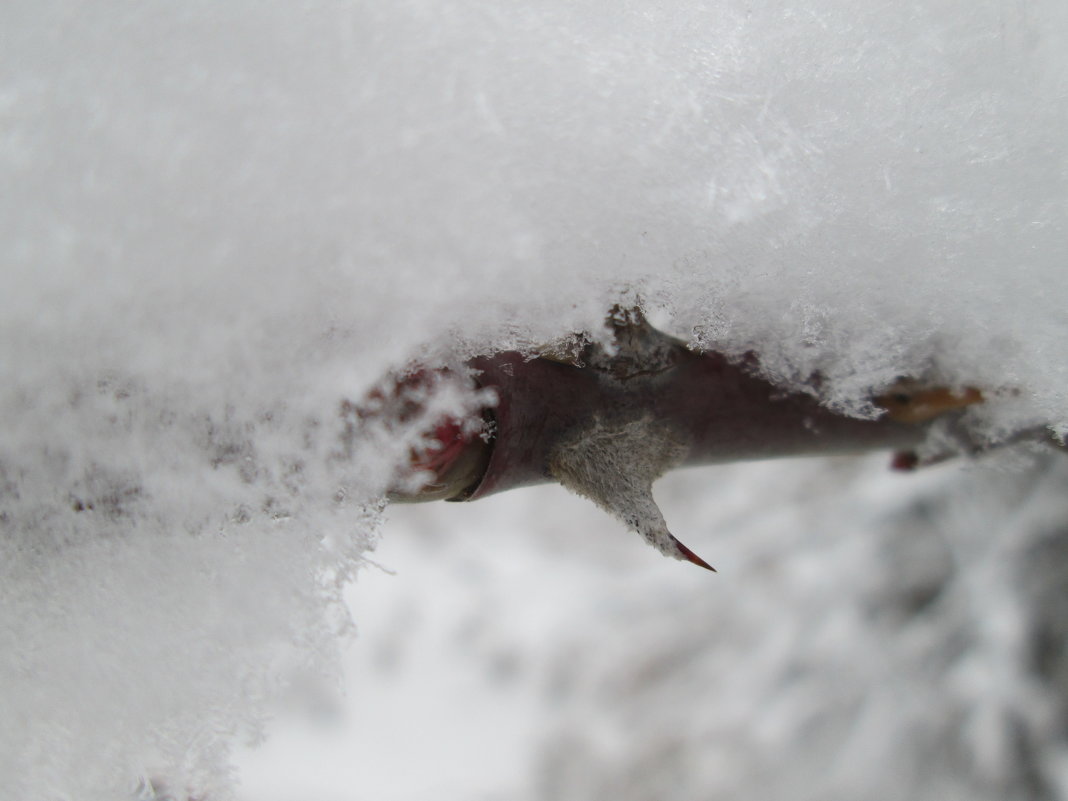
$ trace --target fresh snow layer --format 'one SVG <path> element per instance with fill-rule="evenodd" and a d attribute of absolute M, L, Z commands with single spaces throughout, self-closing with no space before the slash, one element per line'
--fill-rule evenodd
<path fill-rule="evenodd" d="M 990 401 L 968 418 L 976 431 L 993 438 L 1032 424 L 1068 430 L 1064 260 L 1068 195 L 1068 7 L 1057 0 L 1020 4 L 943 0 L 917 5 L 809 0 L 791 4 L 546 2 L 511 8 L 488 2 L 163 2 L 10 0 L 0 10 L 0 230 L 5 284 L 0 296 L 0 712 L 0 793 L 12 798 L 117 799 L 148 776 L 229 796 L 231 748 L 260 732 L 278 694 L 301 674 L 336 680 L 339 646 L 352 627 L 342 593 L 380 532 L 380 495 L 412 432 L 368 430 L 348 441 L 341 407 L 413 357 L 435 363 L 592 332 L 613 302 L 642 299 L 659 324 L 699 347 L 760 354 L 765 374 L 785 388 L 811 389 L 836 408 L 867 414 L 866 394 L 904 374 L 984 388 Z M 767 616 L 802 603 L 802 595 L 767 599 Z M 753 489 L 754 504 L 781 503 L 775 485 Z"/>

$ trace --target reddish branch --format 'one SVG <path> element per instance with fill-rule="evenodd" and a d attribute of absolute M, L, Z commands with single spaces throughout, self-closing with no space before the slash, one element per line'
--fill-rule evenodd
<path fill-rule="evenodd" d="M 474 500 L 505 490 L 555 480 L 609 510 L 665 554 L 710 567 L 669 533 L 650 491 L 654 480 L 673 467 L 809 454 L 853 453 L 877 449 L 897 449 L 896 466 L 909 468 L 915 461 L 911 449 L 923 439 L 928 421 L 983 400 L 977 389 L 953 391 L 901 383 L 872 400 L 886 412 L 876 419 L 859 419 L 833 412 L 805 393 L 786 393 L 755 374 L 753 362 L 736 364 L 717 353 L 697 353 L 650 326 L 638 312 L 615 311 L 609 319 L 616 345 L 612 351 L 591 343 L 571 357 L 547 355 L 532 359 L 512 351 L 469 361 L 476 384 L 494 393 L 497 401 L 483 410 L 484 425 L 476 429 L 451 419 L 437 422 L 432 447 L 413 454 L 412 469 L 428 472 L 430 479 L 421 491 L 394 493 L 395 500 Z"/>

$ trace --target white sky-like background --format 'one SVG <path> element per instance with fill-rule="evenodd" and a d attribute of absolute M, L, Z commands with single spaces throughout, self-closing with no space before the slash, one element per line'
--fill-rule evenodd
<path fill-rule="evenodd" d="M 904 373 L 983 386 L 991 400 L 969 423 L 991 437 L 1037 422 L 1068 429 L 1065 264 L 1068 191 L 1068 8 L 1062 2 L 756 3 L 436 2 L 13 2 L 0 10 L 0 413 L 0 720 L 0 773 L 12 798 L 114 799 L 149 774 L 228 795 L 233 750 L 262 729 L 294 684 L 351 685 L 352 712 L 385 727 L 426 712 L 427 747 L 406 757 L 409 773 L 437 764 L 455 796 L 584 798 L 719 797 L 856 797 L 857 781 L 905 797 L 1042 797 L 1061 777 L 1056 647 L 1038 664 L 1027 643 L 1039 628 L 1056 644 L 1056 577 L 1024 584 L 1018 576 L 1055 567 L 1065 468 L 1015 451 L 974 472 L 948 466 L 915 478 L 884 475 L 881 460 L 746 466 L 668 478 L 659 492 L 670 524 L 725 575 L 690 575 L 552 487 L 464 507 L 379 512 L 375 503 L 404 444 L 376 442 L 339 461 L 337 409 L 409 357 L 443 360 L 595 330 L 612 301 L 641 294 L 664 326 L 704 348 L 760 352 L 769 378 L 793 389 L 819 369 L 827 403 L 859 411 L 869 390 Z M 529 778 L 485 778 L 432 743 L 498 742 L 503 765 L 527 765 Z M 361 764 L 401 764 L 395 750 L 365 748 L 335 797 L 384 796 L 358 784 Z M 393 681 L 429 686 L 468 702 L 402 708 Z M 496 692 L 537 725 L 492 737 Z M 242 751 L 245 787 L 299 798 Z M 359 570 L 365 549 L 378 540 L 394 579 Z M 271 727 L 279 744 L 302 725 L 284 716 Z M 723 712 L 706 718 L 686 715 L 695 697 Z"/>

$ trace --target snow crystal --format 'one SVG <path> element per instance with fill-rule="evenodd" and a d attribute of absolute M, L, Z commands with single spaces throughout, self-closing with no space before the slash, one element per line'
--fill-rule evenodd
<path fill-rule="evenodd" d="M 378 536 L 379 497 L 410 442 L 403 431 L 346 450 L 344 406 L 414 357 L 440 365 L 497 349 L 561 341 L 578 331 L 601 337 L 604 312 L 619 299 L 638 298 L 677 336 L 734 355 L 756 350 L 765 375 L 785 388 L 810 389 L 835 408 L 861 412 L 870 390 L 906 375 L 983 388 L 989 399 L 968 424 L 994 438 L 1036 424 L 1067 432 L 1064 291 L 1067 10 L 1056 0 L 1019 5 L 941 0 L 920 7 L 816 0 L 760 7 L 740 0 L 667 3 L 548 2 L 508 9 L 485 0 L 135 3 L 10 0 L 0 11 L 0 238 L 4 259 L 0 343 L 0 598 L 0 769 L 12 798 L 116 799 L 154 776 L 228 797 L 228 750 L 255 733 L 293 670 L 336 673 L 338 641 L 349 628 L 340 592 Z M 975 724 L 978 753 L 1003 753 Z"/>

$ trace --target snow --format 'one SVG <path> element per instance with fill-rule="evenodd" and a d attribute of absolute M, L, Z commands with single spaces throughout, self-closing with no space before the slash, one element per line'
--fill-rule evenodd
<path fill-rule="evenodd" d="M 405 760 L 364 729 L 339 797 L 388 784 L 406 764 L 438 764 L 455 797 L 627 797 L 774 797 L 809 786 L 813 797 L 853 797 L 876 776 L 882 797 L 1022 797 L 1065 785 L 1059 696 L 1058 547 L 1065 468 L 1016 450 L 995 458 L 1000 473 L 947 466 L 915 479 L 884 475 L 881 461 L 754 465 L 668 477 L 656 489 L 674 530 L 732 580 L 656 558 L 592 509 L 582 514 L 553 487 L 469 506 L 382 512 L 377 500 L 416 431 L 370 431 L 346 450 L 341 407 L 413 357 L 436 363 L 593 333 L 614 301 L 641 297 L 657 324 L 703 348 L 759 352 L 766 375 L 786 388 L 809 389 L 838 409 L 864 414 L 869 391 L 904 374 L 982 387 L 990 399 L 967 420 L 992 438 L 1036 423 L 1068 432 L 1064 304 L 1068 8 L 1055 0 L 1019 5 L 941 0 L 919 6 L 815 0 L 759 7 L 739 0 L 655 4 L 546 1 L 509 9 L 480 0 L 135 3 L 9 0 L 0 11 L 0 241 L 4 262 L 0 310 L 0 773 L 6 798 L 113 799 L 153 776 L 224 800 L 237 792 L 233 755 L 258 738 L 296 685 L 352 683 L 352 716 L 369 695 L 383 743 L 404 716 L 424 721 L 429 733 Z M 386 623 L 359 593 L 381 578 L 363 559 L 381 537 L 404 556 L 394 579 L 424 624 L 403 638 L 429 667 L 370 670 L 364 661 Z M 483 618 L 487 641 L 511 644 L 505 663 L 528 665 L 505 691 L 511 724 L 470 676 L 445 627 Z M 405 709 L 390 682 L 407 676 L 457 703 Z M 436 561 L 401 543 L 464 514 Z M 444 566 L 464 559 L 481 579 L 451 613 L 434 594 L 468 585 Z M 908 614 L 898 608 L 943 586 L 934 607 Z M 469 766 L 468 742 L 483 742 L 490 768 Z M 698 696 L 722 714 L 686 717 Z"/>

